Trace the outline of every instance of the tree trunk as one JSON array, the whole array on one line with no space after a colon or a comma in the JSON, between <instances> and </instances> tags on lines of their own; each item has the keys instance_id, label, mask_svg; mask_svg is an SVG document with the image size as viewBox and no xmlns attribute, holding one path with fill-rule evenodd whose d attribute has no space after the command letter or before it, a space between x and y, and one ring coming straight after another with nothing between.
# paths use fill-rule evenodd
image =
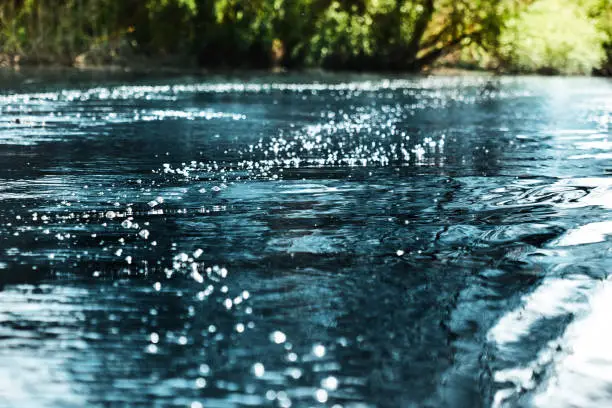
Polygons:
<instances>
[{"instance_id":1,"label":"tree trunk","mask_svg":"<svg viewBox=\"0 0 612 408\"><path fill-rule=\"evenodd\" d=\"M415 60L415 66L419 71L426 66L431 64L441 57L447 54L452 51L466 38L470 37L474 35L478 35L478 30L477 32L467 33L458 36L454 38L450 41L445 44L441 47L435 48L427 52L419 58Z\"/></svg>"},{"instance_id":2,"label":"tree trunk","mask_svg":"<svg viewBox=\"0 0 612 408\"><path fill-rule=\"evenodd\" d=\"M417 70L421 67L415 64L417 61L417 55L420 49L421 42L430 22L435 10L434 4L434 0L425 0L422 4L423 10L415 22L414 29L412 36L406 47L403 48L401 66L410 70ZM401 4L403 2L399 1L397 2Z\"/></svg>"}]
</instances>

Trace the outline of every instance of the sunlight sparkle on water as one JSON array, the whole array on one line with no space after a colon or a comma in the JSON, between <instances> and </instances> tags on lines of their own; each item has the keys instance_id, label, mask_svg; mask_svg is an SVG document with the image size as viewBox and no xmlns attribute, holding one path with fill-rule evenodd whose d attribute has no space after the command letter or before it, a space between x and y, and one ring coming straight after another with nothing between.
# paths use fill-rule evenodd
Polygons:
<instances>
[{"instance_id":1,"label":"sunlight sparkle on water","mask_svg":"<svg viewBox=\"0 0 612 408\"><path fill-rule=\"evenodd\" d=\"M252 366L252 370L253 374L257 377L261 377L264 375L265 371L264 365L260 363L256 363Z\"/></svg>"}]
</instances>

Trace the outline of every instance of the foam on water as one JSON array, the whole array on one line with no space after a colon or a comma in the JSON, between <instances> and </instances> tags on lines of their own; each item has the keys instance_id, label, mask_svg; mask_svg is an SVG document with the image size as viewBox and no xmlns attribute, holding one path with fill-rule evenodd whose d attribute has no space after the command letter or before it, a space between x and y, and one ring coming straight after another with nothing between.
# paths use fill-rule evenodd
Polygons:
<instances>
[{"instance_id":1,"label":"foam on water","mask_svg":"<svg viewBox=\"0 0 612 408\"><path fill-rule=\"evenodd\" d=\"M612 339L612 331L607 323L612 296L612 282L609 278L601 282L591 281L587 293L583 292L585 287L564 291L571 296L587 296L578 309L565 299L551 299L559 311L563 302L562 311L576 314L576 320L567 327L562 336L552 340L539 352L537 358L524 366L508 368L495 372L492 378L500 384L513 386L499 389L494 396L492 407L514 406L519 396L530 406L539 407L551 407L604 406L612 395L609 388L611 382L612 352L609 346ZM508 337L492 336L501 346L504 342L517 340L515 336ZM542 318L552 318L550 305L542 308ZM547 287L546 291L552 288L549 284L542 284Z\"/></svg>"},{"instance_id":2,"label":"foam on water","mask_svg":"<svg viewBox=\"0 0 612 408\"><path fill-rule=\"evenodd\" d=\"M532 401L534 407L553 407L604 406L609 403L612 398L612 391L610 387L612 380L612 328L609 323L609 314L612 307L612 280L607 279L597 285L597 289L589 299L589 312L569 326L559 342L563 349L553 360L547 380L542 383L535 392Z\"/></svg>"},{"instance_id":3,"label":"foam on water","mask_svg":"<svg viewBox=\"0 0 612 408\"><path fill-rule=\"evenodd\" d=\"M602 221L600 222L595 222L583 225L569 231L559 238L552 241L549 245L562 247L565 246L569 246L594 243L605 241L607 236L612 235L612 221Z\"/></svg>"},{"instance_id":4,"label":"foam on water","mask_svg":"<svg viewBox=\"0 0 612 408\"><path fill-rule=\"evenodd\" d=\"M575 277L571 279L547 279L538 286L535 291L523 297L518 308L507 313L489 330L487 337L488 341L494 342L497 347L503 347L509 344L518 342L524 337L529 335L533 326L544 319L549 319L564 315L574 314L583 311L586 306L585 300L596 282L584 277Z\"/></svg>"}]
</instances>

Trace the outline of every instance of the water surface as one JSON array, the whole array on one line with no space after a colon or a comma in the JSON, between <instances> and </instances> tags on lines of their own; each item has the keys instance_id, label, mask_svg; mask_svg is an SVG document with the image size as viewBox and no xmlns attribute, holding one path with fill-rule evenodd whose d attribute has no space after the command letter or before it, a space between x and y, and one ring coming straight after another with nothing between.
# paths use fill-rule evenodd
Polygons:
<instances>
[{"instance_id":1,"label":"water surface","mask_svg":"<svg viewBox=\"0 0 612 408\"><path fill-rule=\"evenodd\" d=\"M612 332L607 315L612 303L612 177L612 83L602 78L498 78L489 87L481 77L284 76L227 78L49 77L25 74L4 74L0 110L0 407L158 406L163 407L549 407L600 406L612 398Z\"/></svg>"}]
</instances>

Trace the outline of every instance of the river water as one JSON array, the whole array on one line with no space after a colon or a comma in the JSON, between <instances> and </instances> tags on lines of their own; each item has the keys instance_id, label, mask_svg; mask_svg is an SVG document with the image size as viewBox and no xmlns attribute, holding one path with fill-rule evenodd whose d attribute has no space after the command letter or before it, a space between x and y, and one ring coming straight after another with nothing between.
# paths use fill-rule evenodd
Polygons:
<instances>
[{"instance_id":1,"label":"river water","mask_svg":"<svg viewBox=\"0 0 612 408\"><path fill-rule=\"evenodd\" d=\"M272 76L147 78L91 74L75 75L3 74L0 98L0 407L355 407L607 407L612 399L612 282L608 277L612 271L612 82L607 79L518 77L488 79L481 77Z\"/></svg>"}]
</instances>

